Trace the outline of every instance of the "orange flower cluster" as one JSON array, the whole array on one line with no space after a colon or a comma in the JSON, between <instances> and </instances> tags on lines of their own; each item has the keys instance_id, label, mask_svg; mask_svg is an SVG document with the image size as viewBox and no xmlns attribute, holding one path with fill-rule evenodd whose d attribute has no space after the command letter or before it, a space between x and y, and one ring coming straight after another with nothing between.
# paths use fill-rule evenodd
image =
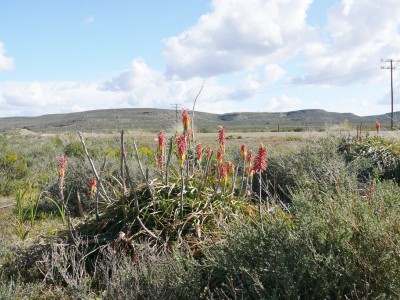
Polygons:
<instances>
[{"instance_id":1,"label":"orange flower cluster","mask_svg":"<svg viewBox=\"0 0 400 300\"><path fill-rule=\"evenodd\" d=\"M235 170L235 166L234 165L232 162L229 161L226 163L228 171L230 175L234 175Z\"/></svg>"},{"instance_id":2,"label":"orange flower cluster","mask_svg":"<svg viewBox=\"0 0 400 300\"><path fill-rule=\"evenodd\" d=\"M247 146L246 144L242 144L241 147L241 153L243 161L247 160L246 159L247 153Z\"/></svg>"},{"instance_id":3,"label":"orange flower cluster","mask_svg":"<svg viewBox=\"0 0 400 300\"><path fill-rule=\"evenodd\" d=\"M227 169L227 165L226 164L222 164L220 168L221 175L221 179L223 186L226 186L228 177Z\"/></svg>"},{"instance_id":4,"label":"orange flower cluster","mask_svg":"<svg viewBox=\"0 0 400 300\"><path fill-rule=\"evenodd\" d=\"M93 199L95 193L97 189L97 182L95 178L94 178L90 181L89 186L89 190L88 194L90 199Z\"/></svg>"},{"instance_id":5,"label":"orange flower cluster","mask_svg":"<svg viewBox=\"0 0 400 300\"><path fill-rule=\"evenodd\" d=\"M180 167L182 170L184 162L185 161L186 153L186 140L185 135L182 135L177 138L178 155L179 157Z\"/></svg>"},{"instance_id":6,"label":"orange flower cluster","mask_svg":"<svg viewBox=\"0 0 400 300\"><path fill-rule=\"evenodd\" d=\"M165 144L165 137L163 132L161 130L158 134L158 155L157 159L158 163L158 168L161 169L162 169L163 164L164 160Z\"/></svg>"},{"instance_id":7,"label":"orange flower cluster","mask_svg":"<svg viewBox=\"0 0 400 300\"><path fill-rule=\"evenodd\" d=\"M59 178L63 178L64 177L67 166L67 156L65 155L63 155L58 158L58 166L57 170Z\"/></svg>"},{"instance_id":8,"label":"orange flower cluster","mask_svg":"<svg viewBox=\"0 0 400 300\"><path fill-rule=\"evenodd\" d=\"M223 152L221 148L220 147L217 151L217 162L219 166L222 165L223 159Z\"/></svg>"},{"instance_id":9,"label":"orange flower cluster","mask_svg":"<svg viewBox=\"0 0 400 300\"><path fill-rule=\"evenodd\" d=\"M219 133L219 147L224 154L225 152L226 136L226 131L224 127L220 126Z\"/></svg>"},{"instance_id":10,"label":"orange flower cluster","mask_svg":"<svg viewBox=\"0 0 400 300\"><path fill-rule=\"evenodd\" d=\"M183 109L182 112L182 122L184 130L186 133L189 130L190 126L190 116L187 111L188 110Z\"/></svg>"},{"instance_id":11,"label":"orange flower cluster","mask_svg":"<svg viewBox=\"0 0 400 300\"><path fill-rule=\"evenodd\" d=\"M253 168L255 172L261 172L265 171L267 167L266 156L267 154L266 147L261 143L254 160L254 166Z\"/></svg>"},{"instance_id":12,"label":"orange flower cluster","mask_svg":"<svg viewBox=\"0 0 400 300\"><path fill-rule=\"evenodd\" d=\"M196 160L200 163L201 163L203 154L203 148L202 144L198 144L196 147Z\"/></svg>"},{"instance_id":13,"label":"orange flower cluster","mask_svg":"<svg viewBox=\"0 0 400 300\"><path fill-rule=\"evenodd\" d=\"M254 155L252 151L253 150L249 150L247 155L246 162L246 172L248 176L251 176L253 172L252 163L252 162Z\"/></svg>"},{"instance_id":14,"label":"orange flower cluster","mask_svg":"<svg viewBox=\"0 0 400 300\"><path fill-rule=\"evenodd\" d=\"M376 128L378 134L381 126L380 122L377 120L376 121L375 126Z\"/></svg>"}]
</instances>

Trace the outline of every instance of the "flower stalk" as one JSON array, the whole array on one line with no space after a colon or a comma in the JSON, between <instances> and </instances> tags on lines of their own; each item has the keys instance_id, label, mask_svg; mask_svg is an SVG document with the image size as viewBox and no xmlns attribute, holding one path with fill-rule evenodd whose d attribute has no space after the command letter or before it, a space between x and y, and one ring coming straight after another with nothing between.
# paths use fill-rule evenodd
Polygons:
<instances>
[{"instance_id":1,"label":"flower stalk","mask_svg":"<svg viewBox=\"0 0 400 300\"><path fill-rule=\"evenodd\" d=\"M267 154L265 146L261 143L254 160L254 165L253 170L258 173L259 181L259 202L258 204L259 216L261 227L263 230L262 215L262 174L266 169L267 165L266 160L266 154ZM267 211L269 211L269 205L267 201Z\"/></svg>"}]
</instances>

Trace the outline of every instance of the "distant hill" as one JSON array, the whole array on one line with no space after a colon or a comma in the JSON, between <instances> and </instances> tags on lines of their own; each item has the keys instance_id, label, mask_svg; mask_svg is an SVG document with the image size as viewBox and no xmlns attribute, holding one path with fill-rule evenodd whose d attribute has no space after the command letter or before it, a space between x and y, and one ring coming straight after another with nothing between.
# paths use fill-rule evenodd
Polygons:
<instances>
[{"instance_id":1,"label":"distant hill","mask_svg":"<svg viewBox=\"0 0 400 300\"><path fill-rule=\"evenodd\" d=\"M96 132L117 132L121 130L140 130L154 132L161 130L173 130L176 126L176 119L180 125L181 116L179 111L177 119L175 110L146 108L128 108L126 109L117 109L97 110L75 113L46 115L35 117L12 117L0 118L0 131L24 129L43 133L73 131ZM390 127L389 114L381 115L376 115L361 117L351 113L336 113L318 109L292 111L276 113L260 112L261 113L247 112L219 114L214 114L202 112L195 112L194 123L198 132L212 132L217 130L219 125L223 126L232 131L271 131L282 130L292 130L299 131L307 129L320 129L328 125L342 124L346 120L354 126L362 123L366 126L374 126L375 120L379 119L384 127ZM400 112L396 112L396 116L400 116Z\"/></svg>"}]
</instances>

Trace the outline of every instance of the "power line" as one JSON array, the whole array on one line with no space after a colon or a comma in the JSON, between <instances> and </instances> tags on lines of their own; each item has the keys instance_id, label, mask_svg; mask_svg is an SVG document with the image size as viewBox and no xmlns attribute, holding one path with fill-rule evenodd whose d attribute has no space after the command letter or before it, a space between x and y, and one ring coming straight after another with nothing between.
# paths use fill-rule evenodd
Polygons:
<instances>
[{"instance_id":1,"label":"power line","mask_svg":"<svg viewBox=\"0 0 400 300\"><path fill-rule=\"evenodd\" d=\"M302 82L299 83L306 84L311 84L322 81L334 79L342 77L344 77L359 73L367 72L368 71L376 69L374 68L376 67L371 67L369 68L368 68L356 71L349 73L334 75L330 77L319 78L317 79L306 81L306 80Z\"/></svg>"},{"instance_id":2,"label":"power line","mask_svg":"<svg viewBox=\"0 0 400 300\"><path fill-rule=\"evenodd\" d=\"M178 123L178 107L180 107L180 103L171 103L171 106L174 110L175 108L176 114L176 123Z\"/></svg>"},{"instance_id":3,"label":"power line","mask_svg":"<svg viewBox=\"0 0 400 300\"><path fill-rule=\"evenodd\" d=\"M393 63L399 63L400 61L400 60L386 59L387 60L381 59L381 62L386 63L390 63L390 66L386 65L381 66L381 69L389 69L391 74L391 129L393 129L393 122L394 118L393 111L393 70L397 70L398 69L397 66L394 66Z\"/></svg>"},{"instance_id":4,"label":"power line","mask_svg":"<svg viewBox=\"0 0 400 300\"><path fill-rule=\"evenodd\" d=\"M371 67L364 69L358 70L353 72L342 74L333 75L333 76L319 78L311 80L306 80L295 82L289 82L283 85L277 87L271 88L269 88L265 87L259 90L247 91L242 91L243 95L249 95L249 96L257 94L262 94L276 91L289 88L291 87L303 85L311 85L322 81L326 81L343 77L347 77L355 74L376 70L376 66L372 67ZM222 94L220 95L224 95L226 94Z\"/></svg>"}]
</instances>

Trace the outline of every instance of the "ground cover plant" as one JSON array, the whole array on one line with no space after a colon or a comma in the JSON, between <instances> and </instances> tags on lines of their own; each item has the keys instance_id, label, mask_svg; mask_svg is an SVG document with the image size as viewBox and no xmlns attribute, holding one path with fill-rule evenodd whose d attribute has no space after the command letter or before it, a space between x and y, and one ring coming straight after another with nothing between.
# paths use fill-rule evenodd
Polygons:
<instances>
[{"instance_id":1,"label":"ground cover plant","mask_svg":"<svg viewBox=\"0 0 400 300\"><path fill-rule=\"evenodd\" d=\"M221 127L211 140L204 142L192 135L189 114L183 111L182 130L168 134L161 132L146 141L136 141L123 132L110 138L85 134L51 137L51 143L38 142L33 152L26 147L13 148L11 143L6 144L8 152L16 152L29 169L41 168L27 153L38 153L38 161L46 167L40 172L45 180L37 181L27 173L18 180L30 179L16 188L18 206L2 209L1 236L13 236L12 243L2 245L0 253L0 298L11 299L29 298L52 299L188 299L351 299L400 298L400 198L398 164L399 145L397 141L373 137L364 138L335 136L294 140L289 137L285 146L272 144L266 139L262 144L229 137L226 129Z\"/></svg>"}]
</instances>

